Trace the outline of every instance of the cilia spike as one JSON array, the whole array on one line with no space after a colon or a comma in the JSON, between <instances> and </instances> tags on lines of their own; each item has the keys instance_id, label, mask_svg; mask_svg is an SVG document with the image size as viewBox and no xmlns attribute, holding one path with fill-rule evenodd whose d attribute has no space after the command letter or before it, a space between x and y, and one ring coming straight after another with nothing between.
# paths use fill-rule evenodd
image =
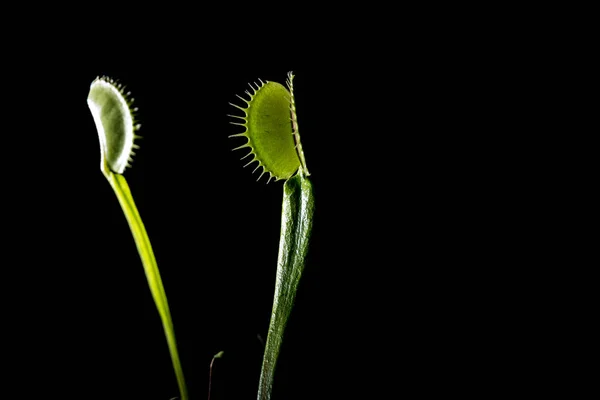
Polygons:
<instances>
[{"instance_id":1,"label":"cilia spike","mask_svg":"<svg viewBox=\"0 0 600 400\"><path fill-rule=\"evenodd\" d=\"M136 122L131 105L134 99L129 97L131 92L124 93L124 86L111 78L103 76L95 79L90 86L87 102L91 112L98 132L101 150L101 168L104 172L108 167L113 173L123 174L126 167L130 166L133 147L139 148L133 141L140 136L133 133L140 129L141 125Z\"/></svg>"},{"instance_id":2,"label":"cilia spike","mask_svg":"<svg viewBox=\"0 0 600 400\"><path fill-rule=\"evenodd\" d=\"M291 120L293 133L296 145L296 150L300 159L301 164L305 174L309 176L310 174L307 168L304 154L300 138L294 97L293 84L293 80L294 76L292 71L288 72L287 84L289 89L290 95L290 102Z\"/></svg>"},{"instance_id":3,"label":"cilia spike","mask_svg":"<svg viewBox=\"0 0 600 400\"><path fill-rule=\"evenodd\" d=\"M249 98L248 100L236 94L248 107L244 107L230 103L229 104L243 112L244 116L234 115L228 115L236 120L230 122L246 129L242 132L228 137L245 137L248 141L243 145L235 148L234 150L249 148L250 152L244 157L253 156L252 160L246 166L257 160L258 165L253 172L263 167L259 179L266 173L269 177L267 184L273 177L277 181L282 179L287 180L297 172L300 167L304 166L303 159L300 155L299 139L292 91L288 91L284 86L278 83L259 79L259 83L254 82L255 87L250 83L253 92L245 91ZM292 88L290 80L287 85ZM241 118L242 122L238 122Z\"/></svg>"}]
</instances>

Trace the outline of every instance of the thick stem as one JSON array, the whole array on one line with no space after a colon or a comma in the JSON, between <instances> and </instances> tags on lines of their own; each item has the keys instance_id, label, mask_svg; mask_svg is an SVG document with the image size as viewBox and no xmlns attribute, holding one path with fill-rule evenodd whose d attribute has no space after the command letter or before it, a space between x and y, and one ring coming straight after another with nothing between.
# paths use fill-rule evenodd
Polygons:
<instances>
[{"instance_id":1,"label":"thick stem","mask_svg":"<svg viewBox=\"0 0 600 400\"><path fill-rule=\"evenodd\" d=\"M132 196L126 180L122 175L106 171L104 174L114 190L130 227L133 236L143 265L151 293L161 318L180 392L181 400L188 400L187 390L177 348L173 325L165 291L162 282L159 271L147 233Z\"/></svg>"},{"instance_id":2,"label":"thick stem","mask_svg":"<svg viewBox=\"0 0 600 400\"><path fill-rule=\"evenodd\" d=\"M312 185L301 168L297 175L285 181L282 210L282 221L274 301L263 361L259 385L258 400L269 400L271 396L276 364L280 350L286 325L292 309L299 282L305 265L305 260L308 250L313 218L314 204Z\"/></svg>"}]
</instances>

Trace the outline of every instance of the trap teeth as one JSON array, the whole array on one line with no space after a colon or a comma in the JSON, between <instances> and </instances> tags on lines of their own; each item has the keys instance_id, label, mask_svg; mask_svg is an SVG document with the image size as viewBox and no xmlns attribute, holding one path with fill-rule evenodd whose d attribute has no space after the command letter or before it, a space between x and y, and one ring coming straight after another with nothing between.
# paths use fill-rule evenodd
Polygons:
<instances>
[{"instance_id":1,"label":"trap teeth","mask_svg":"<svg viewBox=\"0 0 600 400\"><path fill-rule=\"evenodd\" d=\"M109 77L103 76L95 79L90 86L87 100L88 106L91 112L98 132L101 150L101 168L103 172L107 166L114 173L122 174L132 161L133 152L134 144L134 139L140 137L134 133L140 129L141 124L137 123L133 114L137 109L132 110L130 106L134 99L129 97L131 92L124 93L124 85Z\"/></svg>"},{"instance_id":2,"label":"trap teeth","mask_svg":"<svg viewBox=\"0 0 600 400\"><path fill-rule=\"evenodd\" d=\"M241 159L252 156L252 160L248 163L244 167L258 160L258 166L254 168L253 173L262 167L259 179L267 173L269 177L267 183L273 179L277 180L290 178L300 167L300 162L296 148L291 118L290 92L282 85L275 82L263 81L259 79L260 84L254 82L255 87L250 83L251 93L247 89L245 93L249 99L236 95L246 106L229 103L230 105L243 112L243 115L228 115L234 120L229 122L234 125L242 126L245 131L228 136L232 138L243 137L247 138L247 143L232 149L237 150L247 148L251 151Z\"/></svg>"}]
</instances>

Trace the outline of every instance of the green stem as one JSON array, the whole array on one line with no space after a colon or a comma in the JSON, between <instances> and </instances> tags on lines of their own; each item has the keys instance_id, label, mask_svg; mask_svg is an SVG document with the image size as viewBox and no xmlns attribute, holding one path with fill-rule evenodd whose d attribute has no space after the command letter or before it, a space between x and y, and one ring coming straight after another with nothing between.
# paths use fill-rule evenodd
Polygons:
<instances>
[{"instance_id":1,"label":"green stem","mask_svg":"<svg viewBox=\"0 0 600 400\"><path fill-rule=\"evenodd\" d=\"M107 170L104 174L114 190L130 227L133 236L143 265L149 286L152 295L161 318L169 349L173 365L180 390L181 400L188 400L187 390L177 348L174 330L166 295L151 245L143 223L132 196L127 182L123 176Z\"/></svg>"},{"instance_id":2,"label":"green stem","mask_svg":"<svg viewBox=\"0 0 600 400\"><path fill-rule=\"evenodd\" d=\"M286 325L292 309L299 282L305 265L305 260L308 250L313 218L314 202L311 182L301 169L295 176L287 180L284 186L284 190L282 210L282 221L274 302L265 349L258 392L258 400L269 400L271 396L276 364L280 350Z\"/></svg>"}]
</instances>

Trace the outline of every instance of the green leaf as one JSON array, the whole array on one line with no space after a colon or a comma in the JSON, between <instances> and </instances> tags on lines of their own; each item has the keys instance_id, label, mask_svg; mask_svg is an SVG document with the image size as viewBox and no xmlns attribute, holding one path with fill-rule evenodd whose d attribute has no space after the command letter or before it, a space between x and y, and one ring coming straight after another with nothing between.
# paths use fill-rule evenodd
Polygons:
<instances>
[{"instance_id":1,"label":"green leaf","mask_svg":"<svg viewBox=\"0 0 600 400\"><path fill-rule=\"evenodd\" d=\"M312 184L307 176L300 169L299 173L285 182L282 209L282 221L274 301L261 372L258 395L258 400L267 400L271 398L275 369L281 346L285 329L292 309L298 286L305 264L305 260L308 252L310 236L312 229L314 206L314 201Z\"/></svg>"},{"instance_id":2,"label":"green leaf","mask_svg":"<svg viewBox=\"0 0 600 400\"><path fill-rule=\"evenodd\" d=\"M237 96L246 103L246 107L231 104L243 112L244 116L229 115L236 119L230 123L245 127L245 131L229 137L243 137L247 139L246 143L239 146L233 150L246 149L251 150L242 159L250 158L246 166L258 162L253 172L262 167L262 172L258 179L268 172L269 180L275 177L275 180L287 179L297 172L298 168L302 165L308 176L305 166L304 156L299 140L298 126L296 117L292 82L293 76L290 72L288 82L289 91L282 85L276 82L262 82L254 87L250 85L252 92L245 91L249 99Z\"/></svg>"}]
</instances>

